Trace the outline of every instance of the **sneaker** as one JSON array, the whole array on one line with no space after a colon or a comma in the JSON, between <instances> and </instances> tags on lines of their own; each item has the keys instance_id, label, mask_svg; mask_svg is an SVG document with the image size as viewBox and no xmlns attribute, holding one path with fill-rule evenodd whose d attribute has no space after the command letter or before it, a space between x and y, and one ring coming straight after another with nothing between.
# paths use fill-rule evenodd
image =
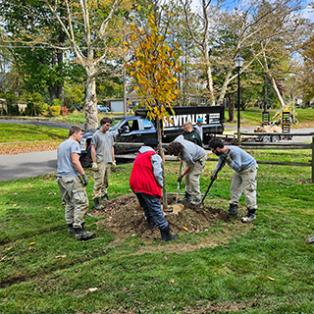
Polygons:
<instances>
[{"instance_id":1,"label":"sneaker","mask_svg":"<svg viewBox=\"0 0 314 314\"><path fill-rule=\"evenodd\" d=\"M256 214L250 213L252 214L248 214L248 215L241 218L241 221L244 223L249 223L253 222L256 218Z\"/></svg>"},{"instance_id":2,"label":"sneaker","mask_svg":"<svg viewBox=\"0 0 314 314\"><path fill-rule=\"evenodd\" d=\"M312 236L308 238L307 241L308 244L314 244L314 236Z\"/></svg>"}]
</instances>

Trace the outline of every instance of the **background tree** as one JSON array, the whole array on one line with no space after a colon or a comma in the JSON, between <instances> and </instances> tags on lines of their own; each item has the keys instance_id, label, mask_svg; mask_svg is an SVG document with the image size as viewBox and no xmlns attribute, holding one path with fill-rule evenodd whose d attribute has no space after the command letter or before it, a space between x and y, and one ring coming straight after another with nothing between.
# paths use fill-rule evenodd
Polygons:
<instances>
[{"instance_id":1,"label":"background tree","mask_svg":"<svg viewBox=\"0 0 314 314\"><path fill-rule=\"evenodd\" d=\"M49 9L43 5L42 1L38 0L29 1L13 0L0 0L0 9L4 22L2 25L6 33L6 39L3 43L8 46L12 57L12 63L20 74L25 83L25 90L28 92L40 92L41 94L48 93L51 102L55 98L63 98L63 93L64 73L63 50L58 47L64 44L65 37L63 32L50 18L51 15ZM63 10L57 12L62 16ZM46 44L49 43L49 48Z\"/></svg>"},{"instance_id":2,"label":"background tree","mask_svg":"<svg viewBox=\"0 0 314 314\"><path fill-rule=\"evenodd\" d=\"M119 27L121 27L121 22L114 18L121 4L122 0L104 1L90 1L86 0L74 1L65 0L63 6L65 7L66 15L66 19L62 19L58 13L61 5L58 1L54 1L53 5L50 1L45 1L53 16L55 21L60 25L67 38L72 50L75 54L76 62L84 68L86 76L85 89L85 97L84 104L86 121L85 126L86 129L96 128L98 125L97 110L96 106L97 102L96 91L96 78L101 74L106 73L106 67L112 53L110 49L115 41L119 41Z\"/></svg>"}]
</instances>

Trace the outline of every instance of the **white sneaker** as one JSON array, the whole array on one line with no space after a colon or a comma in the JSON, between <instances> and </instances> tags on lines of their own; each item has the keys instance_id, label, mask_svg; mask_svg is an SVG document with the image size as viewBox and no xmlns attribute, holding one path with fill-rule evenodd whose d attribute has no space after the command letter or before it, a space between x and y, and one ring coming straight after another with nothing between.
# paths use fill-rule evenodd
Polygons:
<instances>
[{"instance_id":1,"label":"white sneaker","mask_svg":"<svg viewBox=\"0 0 314 314\"><path fill-rule=\"evenodd\" d=\"M241 222L246 223L250 223L252 222L256 219L256 215L254 214L250 214L241 218Z\"/></svg>"}]
</instances>

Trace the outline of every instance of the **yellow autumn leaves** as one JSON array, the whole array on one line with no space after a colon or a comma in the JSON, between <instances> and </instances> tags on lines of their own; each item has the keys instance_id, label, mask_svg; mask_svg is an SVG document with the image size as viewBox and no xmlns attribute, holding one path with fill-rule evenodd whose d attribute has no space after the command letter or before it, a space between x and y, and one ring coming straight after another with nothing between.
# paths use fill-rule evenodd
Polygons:
<instances>
[{"instance_id":1,"label":"yellow autumn leaves","mask_svg":"<svg viewBox=\"0 0 314 314\"><path fill-rule=\"evenodd\" d=\"M137 92L145 101L144 105L148 111L148 118L156 120L162 120L168 117L172 106L179 93L176 74L180 72L178 45L173 48L168 44L164 36L159 33L154 14L150 14L148 20L147 29L140 28L132 25L132 32L129 37L130 43L128 47L132 47L132 53L133 57L131 62L127 66L130 75L136 84L134 88Z\"/></svg>"}]
</instances>

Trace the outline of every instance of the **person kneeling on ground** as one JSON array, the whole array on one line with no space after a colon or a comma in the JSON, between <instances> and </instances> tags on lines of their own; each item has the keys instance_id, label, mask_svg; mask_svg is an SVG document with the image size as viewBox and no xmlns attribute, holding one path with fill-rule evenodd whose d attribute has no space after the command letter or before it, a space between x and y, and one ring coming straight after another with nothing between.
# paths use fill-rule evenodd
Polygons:
<instances>
[{"instance_id":1,"label":"person kneeling on ground","mask_svg":"<svg viewBox=\"0 0 314 314\"><path fill-rule=\"evenodd\" d=\"M170 155L174 155L179 157L181 161L185 162L186 166L182 174L180 174L178 178L178 182L182 181L183 177L185 177L185 196L183 202L195 206L200 205L202 200L201 196L200 187L200 176L205 166L207 155L204 149L190 141L184 139L183 135L179 135L174 141L170 143L167 149L167 153Z\"/></svg>"},{"instance_id":2,"label":"person kneeling on ground","mask_svg":"<svg viewBox=\"0 0 314 314\"><path fill-rule=\"evenodd\" d=\"M86 187L88 183L84 170L79 160L79 155L81 151L79 143L83 135L81 128L74 126L72 126L69 131L69 138L59 145L57 153L57 180L65 207L65 218L68 228L69 234L75 234L75 237L79 240L87 240L95 236L95 234L84 229L84 217L87 212L89 203L86 192Z\"/></svg>"},{"instance_id":3,"label":"person kneeling on ground","mask_svg":"<svg viewBox=\"0 0 314 314\"><path fill-rule=\"evenodd\" d=\"M140 204L143 209L148 223L151 228L159 227L161 236L162 241L168 241L176 239L176 236L171 234L169 224L165 218L161 208L162 189L163 185L162 166L162 160L161 158L152 147L143 145L139 150L139 152L134 161L130 179L130 186L132 190L136 195Z\"/></svg>"},{"instance_id":4,"label":"person kneeling on ground","mask_svg":"<svg viewBox=\"0 0 314 314\"><path fill-rule=\"evenodd\" d=\"M237 217L239 200L243 190L246 200L247 212L247 216L241 218L241 221L245 223L249 223L256 219L256 208L257 210L256 194L257 180L256 182L257 169L258 167L255 159L249 154L237 146L225 146L221 140L215 138L208 144L214 154L219 155L219 161L211 177L212 180L216 180L219 169L226 163L235 171L231 184L231 196L230 205L228 213L230 217Z\"/></svg>"}]
</instances>

